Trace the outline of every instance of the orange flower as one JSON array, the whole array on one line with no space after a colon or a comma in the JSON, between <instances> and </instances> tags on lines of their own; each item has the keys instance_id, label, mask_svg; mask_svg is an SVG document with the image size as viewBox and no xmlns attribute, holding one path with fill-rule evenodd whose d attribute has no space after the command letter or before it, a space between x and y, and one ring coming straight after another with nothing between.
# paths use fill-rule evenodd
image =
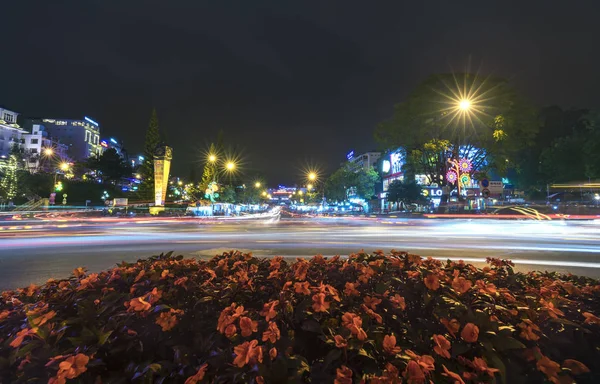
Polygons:
<instances>
[{"instance_id":1,"label":"orange flower","mask_svg":"<svg viewBox=\"0 0 600 384\"><path fill-rule=\"evenodd\" d=\"M384 323L383 322L382 317L378 314L369 308L364 304L362 304L361 307L368 315L374 319L380 324Z\"/></svg>"},{"instance_id":2,"label":"orange flower","mask_svg":"<svg viewBox=\"0 0 600 384\"><path fill-rule=\"evenodd\" d=\"M575 375L579 375L590 372L589 368L587 366L580 362L576 360L570 359L568 359L563 362L563 368L567 368L570 369L571 373Z\"/></svg>"},{"instance_id":3,"label":"orange flower","mask_svg":"<svg viewBox=\"0 0 600 384\"><path fill-rule=\"evenodd\" d=\"M273 360L277 357L277 349L273 347L269 351L269 355L272 361Z\"/></svg>"},{"instance_id":4,"label":"orange flower","mask_svg":"<svg viewBox=\"0 0 600 384\"><path fill-rule=\"evenodd\" d=\"M15 338L10 344L11 347L16 348L20 346L26 337L34 335L37 333L38 328L26 328L18 332Z\"/></svg>"},{"instance_id":5,"label":"orange flower","mask_svg":"<svg viewBox=\"0 0 600 384\"><path fill-rule=\"evenodd\" d=\"M479 332L479 328L475 325L472 323L467 323L463 329L461 333L461 337L467 342L472 343L476 342L478 339Z\"/></svg>"},{"instance_id":6,"label":"orange flower","mask_svg":"<svg viewBox=\"0 0 600 384\"><path fill-rule=\"evenodd\" d=\"M309 287L309 283L307 282L295 282L294 285L295 292L300 294L309 295L310 293Z\"/></svg>"},{"instance_id":7,"label":"orange flower","mask_svg":"<svg viewBox=\"0 0 600 384\"><path fill-rule=\"evenodd\" d=\"M492 294L492 295L497 293L497 289L495 285L492 283L487 283L487 284L482 280L477 280L476 283L477 288L478 288L480 293L485 294Z\"/></svg>"},{"instance_id":8,"label":"orange flower","mask_svg":"<svg viewBox=\"0 0 600 384\"><path fill-rule=\"evenodd\" d=\"M83 267L79 267L73 270L73 275L77 278L79 278L85 275L86 273L86 269Z\"/></svg>"},{"instance_id":9,"label":"orange flower","mask_svg":"<svg viewBox=\"0 0 600 384\"><path fill-rule=\"evenodd\" d=\"M134 283L139 281L145 274L145 270L141 270L138 274L134 280Z\"/></svg>"},{"instance_id":10,"label":"orange flower","mask_svg":"<svg viewBox=\"0 0 600 384\"><path fill-rule=\"evenodd\" d=\"M184 312L180 310L176 310L171 308L168 312L162 312L156 320L155 323L162 327L162 331L168 331L175 327L178 321L177 316L175 316Z\"/></svg>"},{"instance_id":11,"label":"orange flower","mask_svg":"<svg viewBox=\"0 0 600 384\"><path fill-rule=\"evenodd\" d=\"M339 335L335 335L334 337L335 343L337 348L346 348L348 344L347 345L347 341L343 336Z\"/></svg>"},{"instance_id":12,"label":"orange flower","mask_svg":"<svg viewBox=\"0 0 600 384\"><path fill-rule=\"evenodd\" d=\"M430 273L425 277L424 282L425 286L430 290L435 290L439 289L440 285L438 276L434 274Z\"/></svg>"},{"instance_id":13,"label":"orange flower","mask_svg":"<svg viewBox=\"0 0 600 384\"><path fill-rule=\"evenodd\" d=\"M522 330L520 337L521 337L527 340L536 341L540 338L534 331L536 331L540 332L540 328L530 320L528 319L523 319L523 322L519 323L518 325Z\"/></svg>"},{"instance_id":14,"label":"orange flower","mask_svg":"<svg viewBox=\"0 0 600 384\"><path fill-rule=\"evenodd\" d=\"M562 311L555 307L554 303L545 301L546 300L541 299L540 302L544 308L547 312L549 316L556 319L559 316L564 316L564 314Z\"/></svg>"},{"instance_id":15,"label":"orange flower","mask_svg":"<svg viewBox=\"0 0 600 384\"><path fill-rule=\"evenodd\" d=\"M0 321L5 319L9 316L11 312L7 310L3 310L5 311L0 312Z\"/></svg>"},{"instance_id":16,"label":"orange flower","mask_svg":"<svg viewBox=\"0 0 600 384\"><path fill-rule=\"evenodd\" d=\"M162 291L157 290L157 288L153 288L153 290L147 294L147 300L150 304L154 304L159 301L162 296Z\"/></svg>"},{"instance_id":17,"label":"orange flower","mask_svg":"<svg viewBox=\"0 0 600 384\"><path fill-rule=\"evenodd\" d=\"M269 322L269 324L267 330L263 332L262 341L267 341L268 339L271 343L275 343L280 337L280 331L276 323L274 322Z\"/></svg>"},{"instance_id":18,"label":"orange flower","mask_svg":"<svg viewBox=\"0 0 600 384\"><path fill-rule=\"evenodd\" d=\"M208 368L208 364L205 363L199 368L196 374L187 378L184 384L196 384L201 381L202 381Z\"/></svg>"},{"instance_id":19,"label":"orange flower","mask_svg":"<svg viewBox=\"0 0 600 384\"><path fill-rule=\"evenodd\" d=\"M86 278L81 279L79 287L75 290L79 291L84 290L89 288L93 288L93 284L97 282L98 282L98 274L96 273L92 273Z\"/></svg>"},{"instance_id":20,"label":"orange flower","mask_svg":"<svg viewBox=\"0 0 600 384\"><path fill-rule=\"evenodd\" d=\"M146 311L150 309L151 308L151 304L147 302L142 298L144 297L138 297L131 300L130 299L129 306L129 310L138 311L136 312Z\"/></svg>"},{"instance_id":21,"label":"orange flower","mask_svg":"<svg viewBox=\"0 0 600 384\"><path fill-rule=\"evenodd\" d=\"M371 308L372 310L376 310L377 305L381 303L382 301L382 300L377 298L373 298L369 296L367 296L364 298L364 302L366 306Z\"/></svg>"},{"instance_id":22,"label":"orange flower","mask_svg":"<svg viewBox=\"0 0 600 384\"><path fill-rule=\"evenodd\" d=\"M358 283L354 283L346 282L345 285L344 293L349 296L358 296L361 294L360 293L356 288L358 285Z\"/></svg>"},{"instance_id":23,"label":"orange flower","mask_svg":"<svg viewBox=\"0 0 600 384\"><path fill-rule=\"evenodd\" d=\"M476 357L473 360L473 365L475 369L476 370L481 373L486 373L491 377L493 377L496 372L499 372L499 369L493 368L489 368L487 364L483 359Z\"/></svg>"},{"instance_id":24,"label":"orange flower","mask_svg":"<svg viewBox=\"0 0 600 384\"><path fill-rule=\"evenodd\" d=\"M421 384L425 383L425 376L419 364L413 360L410 360L404 372L404 376L407 380L407 384Z\"/></svg>"},{"instance_id":25,"label":"orange flower","mask_svg":"<svg viewBox=\"0 0 600 384\"><path fill-rule=\"evenodd\" d=\"M261 376L256 376L256 378L255 379L257 384L265 384L265 381L263 377Z\"/></svg>"},{"instance_id":26,"label":"orange flower","mask_svg":"<svg viewBox=\"0 0 600 384\"><path fill-rule=\"evenodd\" d=\"M453 383L454 384L465 384L460 375L457 374L448 370L445 365L442 365L444 371L445 372L441 374L444 376L446 376L454 380Z\"/></svg>"},{"instance_id":27,"label":"orange flower","mask_svg":"<svg viewBox=\"0 0 600 384\"><path fill-rule=\"evenodd\" d=\"M334 380L334 384L352 384L352 377L353 373L351 369L343 365L342 366L342 367L337 369L336 372L336 379Z\"/></svg>"},{"instance_id":28,"label":"orange flower","mask_svg":"<svg viewBox=\"0 0 600 384\"><path fill-rule=\"evenodd\" d=\"M309 268L309 264L306 261L302 260L295 264L296 268L294 276L297 280L301 281L306 279L306 276Z\"/></svg>"},{"instance_id":29,"label":"orange flower","mask_svg":"<svg viewBox=\"0 0 600 384\"><path fill-rule=\"evenodd\" d=\"M268 321L269 321L277 315L277 312L275 311L275 307L279 305L279 300L275 300L264 304L263 309L260 313L261 316L265 316L267 322Z\"/></svg>"},{"instance_id":30,"label":"orange flower","mask_svg":"<svg viewBox=\"0 0 600 384\"><path fill-rule=\"evenodd\" d=\"M244 337L248 337L248 336L252 335L253 332L257 332L257 330L258 322L244 316L245 317L241 317L239 323L241 331L241 335Z\"/></svg>"},{"instance_id":31,"label":"orange flower","mask_svg":"<svg viewBox=\"0 0 600 384\"><path fill-rule=\"evenodd\" d=\"M542 358L538 360L536 366L538 370L542 372L552 381L556 382L558 379L558 374L561 369L559 364L545 356L542 356Z\"/></svg>"},{"instance_id":32,"label":"orange flower","mask_svg":"<svg viewBox=\"0 0 600 384\"><path fill-rule=\"evenodd\" d=\"M81 374L87 371L87 365L89 361L89 356L80 353L75 356L71 356L66 359L59 364L59 370L57 373L57 377L69 379L72 379L77 377Z\"/></svg>"},{"instance_id":33,"label":"orange flower","mask_svg":"<svg viewBox=\"0 0 600 384\"><path fill-rule=\"evenodd\" d=\"M401 296L399 294L395 294L394 296L389 298L390 301L395 308L400 308L401 310L405 310L406 306L405 299Z\"/></svg>"},{"instance_id":34,"label":"orange flower","mask_svg":"<svg viewBox=\"0 0 600 384\"><path fill-rule=\"evenodd\" d=\"M164 279L169 276L169 271L170 270L166 269L162 271L161 275L161 279Z\"/></svg>"},{"instance_id":35,"label":"orange flower","mask_svg":"<svg viewBox=\"0 0 600 384\"><path fill-rule=\"evenodd\" d=\"M312 300L313 298L313 303L312 307L315 312L327 312L330 306L329 302L325 301L326 295L323 293L318 293L320 294L313 295Z\"/></svg>"},{"instance_id":36,"label":"orange flower","mask_svg":"<svg viewBox=\"0 0 600 384\"><path fill-rule=\"evenodd\" d=\"M32 320L33 325L39 326L43 325L56 316L56 312L53 310L49 312Z\"/></svg>"},{"instance_id":37,"label":"orange flower","mask_svg":"<svg viewBox=\"0 0 600 384\"><path fill-rule=\"evenodd\" d=\"M407 261L414 264L419 265L421 264L422 260L421 256L412 254L408 254L407 257Z\"/></svg>"},{"instance_id":38,"label":"orange flower","mask_svg":"<svg viewBox=\"0 0 600 384\"><path fill-rule=\"evenodd\" d=\"M395 355L401 351L402 350L400 347L396 346L396 337L393 335L385 335L383 341L383 347L386 352L390 354Z\"/></svg>"},{"instance_id":39,"label":"orange flower","mask_svg":"<svg viewBox=\"0 0 600 384\"><path fill-rule=\"evenodd\" d=\"M236 326L234 324L230 324L225 328L224 333L227 338L231 338L232 337L236 334L237 330Z\"/></svg>"},{"instance_id":40,"label":"orange flower","mask_svg":"<svg viewBox=\"0 0 600 384\"><path fill-rule=\"evenodd\" d=\"M443 318L439 320L446 328L450 334L454 337L456 337L456 332L457 334L460 328L460 324L457 319L447 320L449 319Z\"/></svg>"},{"instance_id":41,"label":"orange flower","mask_svg":"<svg viewBox=\"0 0 600 384\"><path fill-rule=\"evenodd\" d=\"M362 327L362 320L359 316L354 314L355 313L347 312L342 316L342 325L352 331L353 334L355 334L357 329L361 327Z\"/></svg>"},{"instance_id":42,"label":"orange flower","mask_svg":"<svg viewBox=\"0 0 600 384\"><path fill-rule=\"evenodd\" d=\"M435 367L434 365L435 361L432 356L427 355L423 355L419 357L418 357L417 361L426 374L427 374L431 371L435 371Z\"/></svg>"},{"instance_id":43,"label":"orange flower","mask_svg":"<svg viewBox=\"0 0 600 384\"><path fill-rule=\"evenodd\" d=\"M465 278L461 276L462 277L457 277L453 280L452 284L452 288L459 294L463 294L467 292L471 289L472 285L471 281L466 279Z\"/></svg>"},{"instance_id":44,"label":"orange flower","mask_svg":"<svg viewBox=\"0 0 600 384\"><path fill-rule=\"evenodd\" d=\"M600 318L591 313L587 312L585 312L581 314L586 318L584 322L586 324L596 324L600 325Z\"/></svg>"},{"instance_id":45,"label":"orange flower","mask_svg":"<svg viewBox=\"0 0 600 384\"><path fill-rule=\"evenodd\" d=\"M433 349L435 353L448 359L450 358L450 353L447 351L449 351L451 347L451 343L442 335L433 335L433 339L435 344L436 344Z\"/></svg>"},{"instance_id":46,"label":"orange flower","mask_svg":"<svg viewBox=\"0 0 600 384\"><path fill-rule=\"evenodd\" d=\"M258 346L258 340L251 340L253 341L243 343L233 348L236 355L233 364L241 368L248 363L253 364L257 362L262 362L263 357L262 354L262 347Z\"/></svg>"},{"instance_id":47,"label":"orange flower","mask_svg":"<svg viewBox=\"0 0 600 384\"><path fill-rule=\"evenodd\" d=\"M186 282L188 281L188 277L183 277L179 278L174 281L174 285L177 286L181 286L187 290Z\"/></svg>"},{"instance_id":48,"label":"orange flower","mask_svg":"<svg viewBox=\"0 0 600 384\"><path fill-rule=\"evenodd\" d=\"M356 334L357 339L361 341L365 341L368 337L366 333L362 328L358 328Z\"/></svg>"}]
</instances>

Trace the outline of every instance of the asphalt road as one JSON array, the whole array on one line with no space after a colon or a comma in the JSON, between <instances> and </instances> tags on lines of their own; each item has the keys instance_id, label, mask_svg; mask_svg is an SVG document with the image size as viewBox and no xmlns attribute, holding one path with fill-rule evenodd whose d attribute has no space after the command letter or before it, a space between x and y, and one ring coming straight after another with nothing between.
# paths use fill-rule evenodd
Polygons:
<instances>
[{"instance_id":1,"label":"asphalt road","mask_svg":"<svg viewBox=\"0 0 600 384\"><path fill-rule=\"evenodd\" d=\"M0 291L44 282L48 279L66 277L75 267L84 266L93 271L99 271L113 266L122 260L131 261L168 251L187 256L210 257L225 250L237 249L252 252L258 256L309 256L320 253L324 255L346 254L362 250L404 250L422 255L481 263L488 257L510 258L523 270L555 270L600 278L600 223L596 221L569 222L555 221L550 222L494 220L364 219L344 218L296 219L209 222L186 219L99 219L87 221L66 220L58 221L0 223Z\"/></svg>"}]
</instances>

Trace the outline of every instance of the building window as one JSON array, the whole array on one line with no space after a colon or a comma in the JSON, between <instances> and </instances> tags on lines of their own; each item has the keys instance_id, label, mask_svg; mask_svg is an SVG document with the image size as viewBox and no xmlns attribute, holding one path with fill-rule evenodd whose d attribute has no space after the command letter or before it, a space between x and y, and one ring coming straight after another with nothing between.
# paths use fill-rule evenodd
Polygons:
<instances>
[{"instance_id":1,"label":"building window","mask_svg":"<svg viewBox=\"0 0 600 384\"><path fill-rule=\"evenodd\" d=\"M14 122L14 116L11 114L5 112L3 118L6 122L10 123Z\"/></svg>"},{"instance_id":2,"label":"building window","mask_svg":"<svg viewBox=\"0 0 600 384\"><path fill-rule=\"evenodd\" d=\"M31 144L38 144L38 140L37 138L35 139L31 139Z\"/></svg>"},{"instance_id":3,"label":"building window","mask_svg":"<svg viewBox=\"0 0 600 384\"><path fill-rule=\"evenodd\" d=\"M37 148L33 148L30 150L32 154L37 154L38 151Z\"/></svg>"}]
</instances>

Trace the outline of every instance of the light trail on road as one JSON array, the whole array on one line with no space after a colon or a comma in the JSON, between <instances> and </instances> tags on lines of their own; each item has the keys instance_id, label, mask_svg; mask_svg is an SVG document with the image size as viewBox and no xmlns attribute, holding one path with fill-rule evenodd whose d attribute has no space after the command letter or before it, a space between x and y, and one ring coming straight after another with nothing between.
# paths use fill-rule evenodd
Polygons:
<instances>
[{"instance_id":1,"label":"light trail on road","mask_svg":"<svg viewBox=\"0 0 600 384\"><path fill-rule=\"evenodd\" d=\"M533 269L552 270L600 277L600 223L591 221L553 221L459 220L335 218L239 221L211 221L185 218L162 220L113 220L106 220L99 219L36 223L26 222L20 227L10 226L0 232L0 289L10 289L44 282L49 278L66 278L75 267L85 266L94 272L108 268L123 260L130 261L169 251L186 256L209 257L226 250L239 249L260 256L308 257L316 254L331 255L346 255L353 252L396 249L443 259L463 260L482 264L487 256L512 259L521 270Z\"/></svg>"}]
</instances>

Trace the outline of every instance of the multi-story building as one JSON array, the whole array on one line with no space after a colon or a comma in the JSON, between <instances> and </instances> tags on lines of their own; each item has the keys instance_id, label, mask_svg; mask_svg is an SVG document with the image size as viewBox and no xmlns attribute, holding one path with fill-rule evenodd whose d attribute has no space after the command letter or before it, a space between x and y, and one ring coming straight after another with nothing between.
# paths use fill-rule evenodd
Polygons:
<instances>
[{"instance_id":1,"label":"multi-story building","mask_svg":"<svg viewBox=\"0 0 600 384\"><path fill-rule=\"evenodd\" d=\"M0 106L0 159L7 159L12 149L13 145L21 146L23 133L24 134L28 133L18 125L17 122L18 113L4 108Z\"/></svg>"},{"instance_id":2,"label":"multi-story building","mask_svg":"<svg viewBox=\"0 0 600 384\"><path fill-rule=\"evenodd\" d=\"M382 155L382 152L367 152L363 154L356 156L354 155L354 151L347 154L347 158L350 165L356 169L361 168L367 170L371 168L376 169L378 162Z\"/></svg>"},{"instance_id":3,"label":"multi-story building","mask_svg":"<svg viewBox=\"0 0 600 384\"><path fill-rule=\"evenodd\" d=\"M33 124L31 133L24 134L22 137L22 145L25 163L25 167L31 172L36 172L40 170L48 172L52 172L52 170L59 162L68 160L68 146L52 139L49 135L44 126L39 124Z\"/></svg>"},{"instance_id":4,"label":"multi-story building","mask_svg":"<svg viewBox=\"0 0 600 384\"><path fill-rule=\"evenodd\" d=\"M102 148L100 144L100 127L97 122L85 116L83 120L63 119L41 119L33 120L33 125L38 124L44 126L47 133L48 131L49 136L63 144L67 145L68 149L67 153L69 158L76 161L81 161L86 159L93 155L102 154Z\"/></svg>"}]
</instances>

